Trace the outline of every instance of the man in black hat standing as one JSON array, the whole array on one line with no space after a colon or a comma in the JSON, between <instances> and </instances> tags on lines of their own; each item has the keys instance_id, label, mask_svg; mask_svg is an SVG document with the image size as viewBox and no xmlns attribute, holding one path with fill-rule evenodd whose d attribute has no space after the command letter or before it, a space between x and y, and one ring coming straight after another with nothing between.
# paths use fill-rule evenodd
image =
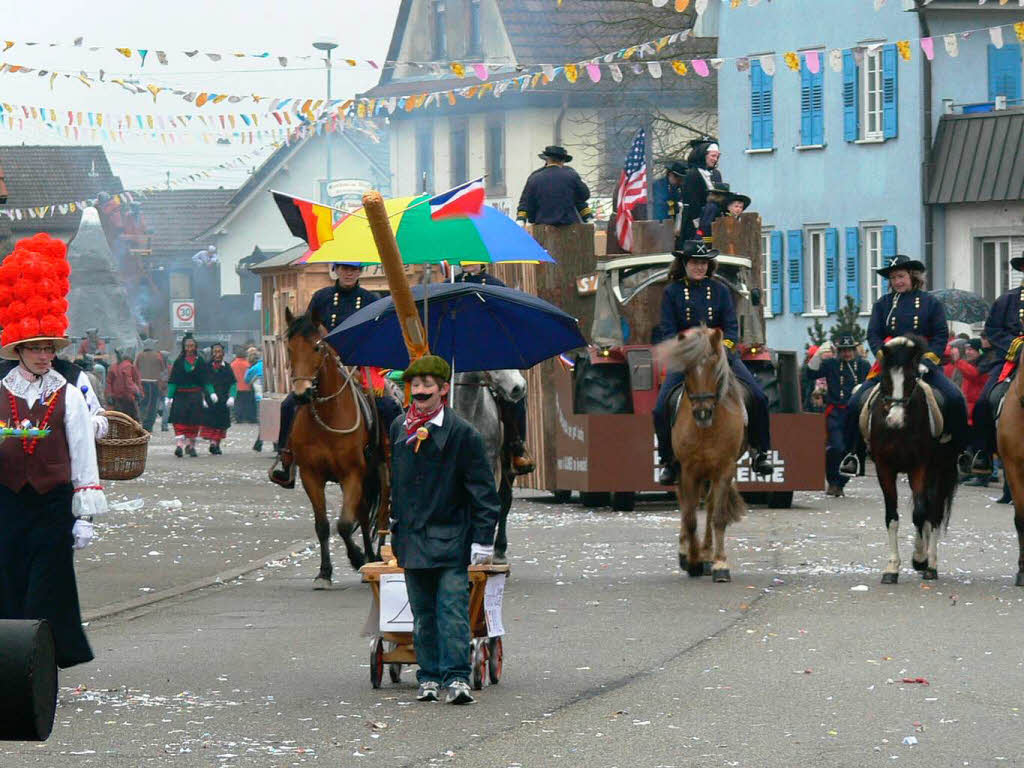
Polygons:
<instances>
[{"instance_id":1,"label":"man in black hat standing","mask_svg":"<svg viewBox=\"0 0 1024 768\"><path fill-rule=\"evenodd\" d=\"M846 449L850 451L840 464L839 472L848 477L856 475L861 467L856 453L863 443L859 425L859 414L866 395L878 382L877 375L880 369L878 359L883 346L889 339L909 333L923 337L929 349L920 362L927 370L922 379L941 393L945 401L946 428L958 453L966 447L968 426L965 401L962 393L945 375L940 365L948 340L948 326L943 305L931 294L924 290L924 263L901 254L890 258L885 267L875 270L879 275L889 280L891 290L875 302L867 330L867 341L877 360L865 383L850 399L845 418L844 436Z\"/></svg>"},{"instance_id":2,"label":"man in black hat standing","mask_svg":"<svg viewBox=\"0 0 1024 768\"><path fill-rule=\"evenodd\" d=\"M652 184L653 207L653 218L656 220L675 219L675 232L678 236L680 229L680 218L683 181L688 168L683 162L673 161L666 168L666 174Z\"/></svg>"},{"instance_id":3,"label":"man in black hat standing","mask_svg":"<svg viewBox=\"0 0 1024 768\"><path fill-rule=\"evenodd\" d=\"M984 327L984 334L995 351L998 362L992 369L989 378L975 404L972 417L976 442L971 446L974 453L971 470L974 474L986 476L991 474L993 466L992 456L996 449L996 428L994 410L991 401L991 393L1001 379L1006 380L1003 374L1006 362L1018 363L1022 343L1020 339L1024 334L1024 284L1002 295L992 306ZM1024 271L1024 257L1016 257L1011 260L1011 266L1018 271Z\"/></svg>"},{"instance_id":4,"label":"man in black hat standing","mask_svg":"<svg viewBox=\"0 0 1024 768\"><path fill-rule=\"evenodd\" d=\"M837 357L823 359L821 348L808 362L808 368L819 373L826 380L825 409L827 434L826 453L826 476L828 483L827 495L836 497L845 496L843 489L849 478L839 474L839 464L846 451L843 431L846 409L854 388L865 380L870 369L869 363L856 355L857 343L850 334L843 334L836 342Z\"/></svg>"},{"instance_id":5,"label":"man in black hat standing","mask_svg":"<svg viewBox=\"0 0 1024 768\"><path fill-rule=\"evenodd\" d=\"M562 226L588 221L594 216L588 204L590 191L577 172L565 164L573 159L562 146L547 146L539 156L546 164L530 174L522 192L517 211L517 221L539 224Z\"/></svg>"}]
</instances>

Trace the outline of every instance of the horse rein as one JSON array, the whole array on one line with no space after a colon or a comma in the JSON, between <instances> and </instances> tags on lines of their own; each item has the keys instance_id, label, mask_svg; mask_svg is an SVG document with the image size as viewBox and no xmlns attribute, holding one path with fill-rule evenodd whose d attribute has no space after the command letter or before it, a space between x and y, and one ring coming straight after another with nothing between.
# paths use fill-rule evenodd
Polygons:
<instances>
[{"instance_id":1,"label":"horse rein","mask_svg":"<svg viewBox=\"0 0 1024 768\"><path fill-rule=\"evenodd\" d=\"M313 397L309 403L314 420L323 429L333 434L345 435L350 434L359 429L362 423L362 410L354 384L351 369L343 365L339 359L328 351L324 346L322 340L318 340L314 345L321 355L321 362L316 372L323 370L329 355L335 360L339 370L344 376L344 381L335 393L322 397ZM355 422L350 428L342 429L334 428L325 423L316 408L316 403L325 403L341 395L348 387L351 391L356 413ZM291 377L292 387L298 381L308 381L315 391L317 376L311 377Z\"/></svg>"}]
</instances>

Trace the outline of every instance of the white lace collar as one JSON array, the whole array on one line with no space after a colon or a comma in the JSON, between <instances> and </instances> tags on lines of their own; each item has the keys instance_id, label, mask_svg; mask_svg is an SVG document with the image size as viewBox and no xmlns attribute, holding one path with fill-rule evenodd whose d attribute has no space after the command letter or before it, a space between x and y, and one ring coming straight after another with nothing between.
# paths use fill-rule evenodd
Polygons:
<instances>
[{"instance_id":1,"label":"white lace collar","mask_svg":"<svg viewBox=\"0 0 1024 768\"><path fill-rule=\"evenodd\" d=\"M29 381L21 375L19 368L15 367L3 378L2 383L4 387L16 396L26 401L31 408L37 399L46 399L55 391L67 384L66 378L52 369L45 374L41 379L34 381Z\"/></svg>"}]
</instances>

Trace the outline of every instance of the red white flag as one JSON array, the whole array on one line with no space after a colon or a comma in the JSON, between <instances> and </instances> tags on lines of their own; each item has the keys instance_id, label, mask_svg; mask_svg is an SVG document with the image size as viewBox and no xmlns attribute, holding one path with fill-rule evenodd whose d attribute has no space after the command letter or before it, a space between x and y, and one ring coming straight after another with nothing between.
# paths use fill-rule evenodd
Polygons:
<instances>
[{"instance_id":1,"label":"red white flag","mask_svg":"<svg viewBox=\"0 0 1024 768\"><path fill-rule=\"evenodd\" d=\"M648 203L647 190L645 144L645 129L639 129L636 134L631 148L628 154L616 193L616 235L620 245L626 252L631 252L633 245L633 209L636 205Z\"/></svg>"}]
</instances>

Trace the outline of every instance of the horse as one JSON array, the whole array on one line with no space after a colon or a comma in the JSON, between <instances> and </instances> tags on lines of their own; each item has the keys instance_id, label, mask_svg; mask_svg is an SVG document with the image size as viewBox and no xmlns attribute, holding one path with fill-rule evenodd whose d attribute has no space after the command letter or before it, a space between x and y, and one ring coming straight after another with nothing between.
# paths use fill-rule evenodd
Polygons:
<instances>
[{"instance_id":1,"label":"horse","mask_svg":"<svg viewBox=\"0 0 1024 768\"><path fill-rule=\"evenodd\" d=\"M680 333L678 337L662 344L659 353L670 369L680 370L685 377L682 393L674 414L671 434L673 450L681 466L675 492L682 513L679 541L679 565L691 578L703 575L710 559L713 582L723 583L731 580L725 549L725 531L727 526L743 518L745 505L735 485L736 462L746 449L745 407L742 387L731 371L721 330L702 326ZM706 497L706 522L703 543L698 539L696 510L701 499Z\"/></svg>"},{"instance_id":2,"label":"horse","mask_svg":"<svg viewBox=\"0 0 1024 768\"><path fill-rule=\"evenodd\" d=\"M1015 510L1014 522L1018 538L1019 550L1018 569L1015 585L1024 587L1024 441L1020 438L1024 427L1024 376L1018 370L1004 398L1002 408L997 420L997 447L1004 466L1004 472L1010 488Z\"/></svg>"},{"instance_id":3,"label":"horse","mask_svg":"<svg viewBox=\"0 0 1024 768\"><path fill-rule=\"evenodd\" d=\"M922 379L921 360L928 348L921 337L910 334L890 339L883 347L877 391L868 396L866 421L862 416L861 427L877 470L878 481L884 497L885 521L891 554L882 574L881 584L897 584L901 562L898 550L897 476L901 473L907 474L913 495L913 518L916 534L912 564L925 580L937 579L937 548L942 529L947 529L958 479L955 450L952 441L941 442L941 418L930 388Z\"/></svg>"},{"instance_id":4,"label":"horse","mask_svg":"<svg viewBox=\"0 0 1024 768\"><path fill-rule=\"evenodd\" d=\"M511 402L516 402L526 395L527 382L519 371L512 369L499 370L457 373L454 379L451 406L455 412L474 426L482 435L489 462L492 466L501 504L501 512L497 529L493 562L502 564L507 563L507 520L512 502L512 490L514 478L510 456L503 450L504 432L496 399L497 395Z\"/></svg>"},{"instance_id":5,"label":"horse","mask_svg":"<svg viewBox=\"0 0 1024 768\"><path fill-rule=\"evenodd\" d=\"M389 499L389 482L386 457L387 435L376 413L375 401L363 391L358 369L346 368L331 347L322 338L326 331L315 313L296 316L286 309L288 357L291 373L291 385L298 408L291 431L290 442L295 464L299 467L302 484L312 505L321 558L319 571L314 580L314 589L330 588L333 569L330 554L330 528L326 510L325 487L327 482L339 482L343 490L343 506L336 523L337 532L343 539L350 564L357 570L369 559L377 559L371 540L371 530L377 530ZM363 550L353 541L353 530L357 521L362 531Z\"/></svg>"}]
</instances>

